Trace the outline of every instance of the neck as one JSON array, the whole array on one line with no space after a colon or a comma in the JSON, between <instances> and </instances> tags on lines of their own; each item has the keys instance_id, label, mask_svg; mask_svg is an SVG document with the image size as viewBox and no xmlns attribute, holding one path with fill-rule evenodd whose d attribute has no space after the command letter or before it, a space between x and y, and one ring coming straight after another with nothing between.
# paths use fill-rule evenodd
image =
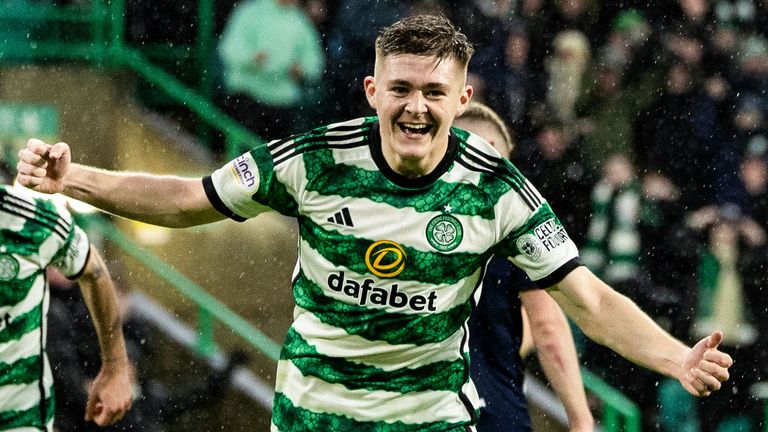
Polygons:
<instances>
[{"instance_id":1,"label":"neck","mask_svg":"<svg viewBox=\"0 0 768 432\"><path fill-rule=\"evenodd\" d=\"M443 144L434 148L429 154L424 157L403 157L399 155L390 148L385 146L382 149L383 156L386 162L393 171L407 178L416 178L426 176L433 172L444 158L448 147L448 140Z\"/></svg>"}]
</instances>

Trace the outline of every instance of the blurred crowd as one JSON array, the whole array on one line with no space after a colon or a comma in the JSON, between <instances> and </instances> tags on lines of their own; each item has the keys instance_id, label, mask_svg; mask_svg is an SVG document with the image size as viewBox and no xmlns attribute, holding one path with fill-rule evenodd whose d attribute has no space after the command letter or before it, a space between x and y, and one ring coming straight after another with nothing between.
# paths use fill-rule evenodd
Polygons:
<instances>
[{"instance_id":1,"label":"blurred crowd","mask_svg":"<svg viewBox=\"0 0 768 432\"><path fill-rule=\"evenodd\" d=\"M495 109L512 128L518 144L513 162L540 189L582 250L582 259L594 272L632 299L678 338L691 343L715 327L725 331L725 350L737 360L724 390L705 400L690 400L657 376L636 367L585 341L580 348L583 362L642 405L646 430L755 431L761 427L768 368L768 271L768 23L768 0L673 0L661 2L630 0L247 0L217 2L216 25L220 88L217 100L224 110L266 139L280 138L312 126L372 114L362 91L362 78L373 73L373 43L379 29L409 14L442 13L456 22L476 46L469 77L476 98ZM153 31L144 24L155 22L162 4L134 0L131 31L133 40L167 39L182 42L190 38L189 26L164 26Z\"/></svg>"}]
</instances>

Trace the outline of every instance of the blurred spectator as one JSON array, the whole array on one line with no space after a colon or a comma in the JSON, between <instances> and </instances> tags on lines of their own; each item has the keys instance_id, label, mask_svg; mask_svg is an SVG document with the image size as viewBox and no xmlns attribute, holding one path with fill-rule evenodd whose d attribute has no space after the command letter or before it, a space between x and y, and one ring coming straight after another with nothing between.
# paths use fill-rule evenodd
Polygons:
<instances>
[{"instance_id":1,"label":"blurred spectator","mask_svg":"<svg viewBox=\"0 0 768 432\"><path fill-rule=\"evenodd\" d=\"M354 0L341 0L329 35L328 50L329 67L328 78L330 82L329 99L326 116L332 116L331 121L356 117L362 113L374 114L362 92L364 76L373 75L374 53L371 49L379 30L406 16L410 10L405 0L377 0L375 8L365 2Z\"/></svg>"},{"instance_id":2,"label":"blurred spectator","mask_svg":"<svg viewBox=\"0 0 768 432\"><path fill-rule=\"evenodd\" d=\"M542 99L544 81L535 74L529 63L529 52L530 40L525 22L519 19L509 20L505 28L497 34L500 40L492 45L492 51L485 52L487 57L485 63L473 62L470 66L470 71L479 75L487 83L492 83L493 91L486 93L486 102L491 107L515 130L519 140L525 140L532 137L532 123L536 123L531 117L533 112L540 111L543 104L536 102ZM539 104L539 108L533 106Z\"/></svg>"},{"instance_id":3,"label":"blurred spectator","mask_svg":"<svg viewBox=\"0 0 768 432\"><path fill-rule=\"evenodd\" d=\"M332 28L333 20L340 2L340 0L304 0L304 7L306 13L317 29L320 35L324 45L327 49L328 35Z\"/></svg>"},{"instance_id":4,"label":"blurred spectator","mask_svg":"<svg viewBox=\"0 0 768 432\"><path fill-rule=\"evenodd\" d=\"M545 59L553 55L555 40L560 33L568 31L577 31L586 37L589 46L597 46L603 43L604 33L600 33L596 24L599 18L600 2L595 0L556 0L549 2L545 2L540 11L534 15L530 16L529 23L532 35L537 35L532 39L531 54L531 61L534 68L540 71L545 67Z\"/></svg>"},{"instance_id":5,"label":"blurred spectator","mask_svg":"<svg viewBox=\"0 0 768 432\"><path fill-rule=\"evenodd\" d=\"M723 77L727 80L732 80L738 74L738 64L736 56L738 49L737 45L740 34L735 27L724 25L719 25L713 30L711 49L707 54L706 65L707 69L711 71L713 75L719 75Z\"/></svg>"},{"instance_id":6,"label":"blurred spectator","mask_svg":"<svg viewBox=\"0 0 768 432\"><path fill-rule=\"evenodd\" d=\"M768 232L768 153L764 153L760 156L752 154L747 155L740 166L740 175L744 189L741 194L742 200L739 204L743 210L744 214L761 225L764 230Z\"/></svg>"},{"instance_id":7,"label":"blurred spectator","mask_svg":"<svg viewBox=\"0 0 768 432\"><path fill-rule=\"evenodd\" d=\"M484 52L499 42L499 33L511 20L515 19L514 14L515 0L443 0L450 19L460 27L462 31L475 46L476 49L474 63L482 63L485 59Z\"/></svg>"},{"instance_id":8,"label":"blurred spectator","mask_svg":"<svg viewBox=\"0 0 768 432\"><path fill-rule=\"evenodd\" d=\"M592 191L592 212L587 235L587 242L581 253L584 263L596 274L608 283L612 285L626 281L637 276L641 246L639 229L641 204L641 189L630 159L624 153L611 155L606 161L602 176Z\"/></svg>"},{"instance_id":9,"label":"blurred spectator","mask_svg":"<svg viewBox=\"0 0 768 432\"><path fill-rule=\"evenodd\" d=\"M728 126L728 135L723 137L717 159L717 185L718 196L717 203L735 203L741 208L747 206L752 197L747 195L743 182L739 175L743 161L749 156L755 156L759 158L768 154L768 131L764 114L758 98L750 94L737 98L735 109L729 110L730 122Z\"/></svg>"},{"instance_id":10,"label":"blurred spectator","mask_svg":"<svg viewBox=\"0 0 768 432\"><path fill-rule=\"evenodd\" d=\"M643 255L647 249L660 246L644 244L642 234L644 197L635 169L627 155L618 153L608 157L602 171L602 175L592 191L592 211L586 243L581 254L585 264L614 288L634 301L655 320L669 331L673 328L672 319L685 319L680 307L682 295L655 283L650 275L657 272L656 267L651 271L644 267ZM650 429L655 420L656 398L654 388L659 375L636 367L614 353L591 341L587 340L582 357L587 366L623 391L632 395L632 399L642 407L644 414L645 429Z\"/></svg>"},{"instance_id":11,"label":"blurred spectator","mask_svg":"<svg viewBox=\"0 0 768 432\"><path fill-rule=\"evenodd\" d=\"M547 74L546 93L547 106L558 120L570 126L575 119L576 103L583 90L585 82L585 75L589 68L591 51L588 39L581 32L569 30L560 33L554 38L552 55L547 57L545 66Z\"/></svg>"},{"instance_id":12,"label":"blurred spectator","mask_svg":"<svg viewBox=\"0 0 768 432\"><path fill-rule=\"evenodd\" d=\"M623 72L622 82L633 83L637 80L646 81L650 76L655 81L660 81L665 57L657 34L653 30L644 13L636 9L627 9L619 13L613 22L604 45L601 46L599 55L603 63L620 68Z\"/></svg>"},{"instance_id":13,"label":"blurred spectator","mask_svg":"<svg viewBox=\"0 0 768 432\"><path fill-rule=\"evenodd\" d=\"M653 102L656 77L649 75L625 84L625 76L621 67L611 63L611 59L601 59L595 66L594 75L586 91L581 97L577 105L578 122L577 131L584 136L583 156L590 171L598 173L610 154L621 153L627 155L630 160L634 160L633 125L640 112L644 110Z\"/></svg>"},{"instance_id":14,"label":"blurred spectator","mask_svg":"<svg viewBox=\"0 0 768 432\"><path fill-rule=\"evenodd\" d=\"M302 130L303 124L296 123L310 110L305 95L308 90L319 85L319 79L323 71L325 59L319 34L300 7L298 0L249 0L236 6L224 31L219 46L224 68L223 78L225 91L224 106L229 114L263 138L268 140L285 137Z\"/></svg>"},{"instance_id":15,"label":"blurred spectator","mask_svg":"<svg viewBox=\"0 0 768 432\"><path fill-rule=\"evenodd\" d=\"M661 2L646 10L656 30L664 36L671 36L680 35L684 33L695 37L704 38L711 32L714 21L714 14L708 0L675 0L677 1Z\"/></svg>"},{"instance_id":16,"label":"blurred spectator","mask_svg":"<svg viewBox=\"0 0 768 432\"><path fill-rule=\"evenodd\" d=\"M712 8L714 13L714 17L718 25L738 28L744 30L750 30L754 29L757 21L760 0L716 0L712 2Z\"/></svg>"},{"instance_id":17,"label":"blurred spectator","mask_svg":"<svg viewBox=\"0 0 768 432\"><path fill-rule=\"evenodd\" d=\"M761 402L750 393L750 389L757 381L764 380L764 366L754 367L765 363L765 336L760 334L757 324L766 320L765 303L757 301L766 299L763 292L767 288L765 270L768 260L766 256L766 242L768 238L764 229L752 219L741 213L739 207L730 204L718 207L710 206L694 213L688 218L690 226L701 231L707 242L700 278L702 293L699 311L693 331L692 338L709 328L717 327L730 335L722 342L736 356L753 360L731 371L731 377L723 392L710 400L700 401L702 407L699 417L703 432L711 432L723 430L755 431L762 414Z\"/></svg>"},{"instance_id":18,"label":"blurred spectator","mask_svg":"<svg viewBox=\"0 0 768 432\"><path fill-rule=\"evenodd\" d=\"M752 35L744 38L737 47L739 74L734 80L734 92L741 95L751 95L757 99L758 104L763 111L763 116L768 116L768 40L762 36Z\"/></svg>"},{"instance_id":19,"label":"blurred spectator","mask_svg":"<svg viewBox=\"0 0 768 432\"><path fill-rule=\"evenodd\" d=\"M714 191L712 171L715 153L713 140L716 136L717 114L715 102L700 89L694 74L685 63L675 62L667 70L665 91L653 104L637 118L634 128L635 151L647 193L655 200L677 205L680 209L693 210L714 201Z\"/></svg>"}]
</instances>

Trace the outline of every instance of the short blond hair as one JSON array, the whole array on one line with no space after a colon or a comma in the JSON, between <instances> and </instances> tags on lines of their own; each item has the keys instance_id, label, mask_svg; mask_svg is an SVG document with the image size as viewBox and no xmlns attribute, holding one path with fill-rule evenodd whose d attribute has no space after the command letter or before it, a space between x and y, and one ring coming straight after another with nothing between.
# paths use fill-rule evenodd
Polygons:
<instances>
[{"instance_id":1,"label":"short blond hair","mask_svg":"<svg viewBox=\"0 0 768 432\"><path fill-rule=\"evenodd\" d=\"M505 142L504 144L509 147L511 153L515 146L515 142L509 129L506 124L498 114L492 109L486 105L479 102L472 101L458 119L470 121L475 121L484 122L492 125L503 138Z\"/></svg>"}]
</instances>

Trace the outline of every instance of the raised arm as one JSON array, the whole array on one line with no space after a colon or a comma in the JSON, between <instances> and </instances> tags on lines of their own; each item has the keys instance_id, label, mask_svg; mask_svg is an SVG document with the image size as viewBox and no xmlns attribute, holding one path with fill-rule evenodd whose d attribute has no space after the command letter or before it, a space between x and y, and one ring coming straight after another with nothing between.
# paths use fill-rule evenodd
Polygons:
<instances>
[{"instance_id":1,"label":"raised arm","mask_svg":"<svg viewBox=\"0 0 768 432\"><path fill-rule=\"evenodd\" d=\"M71 163L70 147L65 143L50 145L36 139L30 139L25 148L19 152L19 161L17 165L19 183L36 191L46 193L61 193L117 215L157 225L172 227L185 227L223 220L225 216L215 210L206 195L200 178L183 178L175 176L108 171Z\"/></svg>"},{"instance_id":2,"label":"raised arm","mask_svg":"<svg viewBox=\"0 0 768 432\"><path fill-rule=\"evenodd\" d=\"M698 396L706 396L721 387L721 382L729 379L728 369L732 363L731 357L717 349L723 335L718 331L698 342L693 348L689 348L663 330L628 298L615 291L582 266L572 271L549 292L563 309L591 339L610 348L632 362L678 380L689 393Z\"/></svg>"},{"instance_id":3,"label":"raised arm","mask_svg":"<svg viewBox=\"0 0 768 432\"><path fill-rule=\"evenodd\" d=\"M117 300L117 295L113 282L101 256L95 248L91 246L88 261L79 281L84 300L91 315L99 343L101 356L101 369L89 389L85 417L87 421L93 421L100 426L110 425L120 420L131 406L132 386L130 378L130 367L125 344Z\"/></svg>"},{"instance_id":4,"label":"raised arm","mask_svg":"<svg viewBox=\"0 0 768 432\"><path fill-rule=\"evenodd\" d=\"M570 327L562 311L555 301L546 292L539 290L522 291L520 297L529 321L534 344L541 365L551 385L565 407L569 422L569 431L590 432L594 430L594 420L588 405L581 377L578 359Z\"/></svg>"}]
</instances>

